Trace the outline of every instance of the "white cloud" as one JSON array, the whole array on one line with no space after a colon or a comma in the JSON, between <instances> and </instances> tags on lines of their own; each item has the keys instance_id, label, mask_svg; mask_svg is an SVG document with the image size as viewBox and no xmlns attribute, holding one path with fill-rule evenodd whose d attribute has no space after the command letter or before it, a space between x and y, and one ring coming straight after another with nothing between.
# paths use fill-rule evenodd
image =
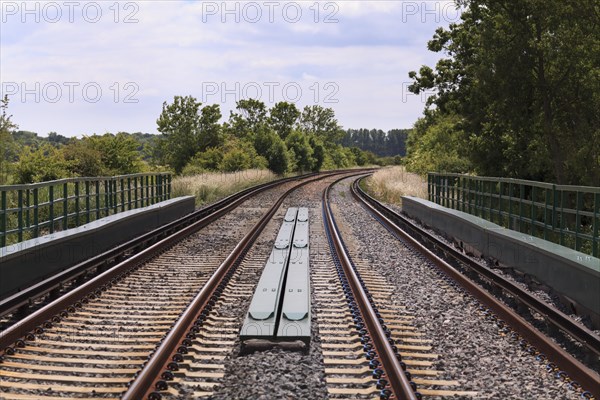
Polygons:
<instances>
[{"instance_id":1,"label":"white cloud","mask_svg":"<svg viewBox=\"0 0 600 400\"><path fill-rule=\"evenodd\" d=\"M410 2L376 1L320 2L318 18L314 12L314 2L297 2L302 9L302 19L295 23L287 22L281 11L286 3L282 3L270 22L267 8L262 8L262 19L255 24L240 13L240 23L233 22L236 16L211 9L199 2L166 2L136 1L137 9L120 10L118 24L113 21L112 2L103 3L103 18L97 23L88 23L80 17L74 24L64 20L57 23L33 22L21 23L19 15L2 25L0 76L5 93L9 83L25 84L24 89L33 90L39 85L38 104L33 94L26 95L23 102L21 89L11 97L10 111L21 128L44 134L52 130L67 135L120 130L152 132L163 101L170 101L174 95L192 95L222 104L222 112L226 117L235 97L227 91L250 92L256 84L261 88L264 101L269 105L270 89L278 100L286 99L283 87L293 90L296 84L302 88L299 106L314 102L317 91L320 104L334 108L340 122L346 127L364 127L388 129L409 127L420 115L424 104L417 98L403 96L408 71L417 69L423 64L432 65L439 57L426 51L426 43L438 25L448 25L442 17L439 22L425 9L414 11ZM92 104L82 91L85 84L97 84L102 90L101 100ZM62 87L63 96L57 104L47 101L54 83ZM74 101L70 103L68 82L77 82ZM327 24L322 20L333 11L339 23ZM122 19L133 11L138 23L122 23ZM337 84L336 103L323 103L325 96L335 92ZM208 97L203 91L216 85L218 92ZM446 2L439 2L438 10L444 10ZM138 103L126 103L127 96ZM241 11L246 3L238 3Z\"/></svg>"}]
</instances>

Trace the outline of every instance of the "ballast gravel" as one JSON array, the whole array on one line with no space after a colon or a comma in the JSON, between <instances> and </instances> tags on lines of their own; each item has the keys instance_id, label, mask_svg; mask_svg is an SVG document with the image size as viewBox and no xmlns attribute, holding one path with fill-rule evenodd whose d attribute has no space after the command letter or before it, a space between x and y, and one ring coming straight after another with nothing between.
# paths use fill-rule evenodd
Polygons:
<instances>
[{"instance_id":1,"label":"ballast gravel","mask_svg":"<svg viewBox=\"0 0 600 400\"><path fill-rule=\"evenodd\" d=\"M261 400L300 400L318 400L327 399L327 392L325 384L321 349L315 317L315 311L313 307L312 332L310 350L306 353L284 350L277 348L255 352L243 355L239 353L240 347L239 339L236 340L234 353L224 360L225 374L219 385L215 387L211 399L218 400L244 399ZM290 194L276 214L275 221L271 221L258 239L254 252L263 254L265 262L270 252L287 207L309 207L309 216L310 224L320 223L320 197L323 190L334 178L330 178L309 184ZM229 310L237 317L241 326L249 306L251 298L240 299L236 307ZM257 284L262 268L252 279L241 283ZM320 247L314 244L315 251ZM313 243L309 243L312 249Z\"/></svg>"},{"instance_id":2,"label":"ballast gravel","mask_svg":"<svg viewBox=\"0 0 600 400\"><path fill-rule=\"evenodd\" d=\"M350 178L337 185L331 193L331 199L335 206L336 222L344 226L344 231L353 233L344 235L344 240L353 244L347 247L358 249L352 256L354 261L365 260L373 271L386 276L389 282L395 286L397 299L415 316L414 326L428 338L432 340L433 352L440 355L434 367L446 376L459 381L461 390L477 391L475 398L506 399L579 399L579 394L567 388L566 384L546 371L545 365L521 349L517 340L502 334L496 324L485 317L473 297L464 295L441 279L433 265L425 261L399 241L377 222L353 199L349 191Z\"/></svg>"}]
</instances>

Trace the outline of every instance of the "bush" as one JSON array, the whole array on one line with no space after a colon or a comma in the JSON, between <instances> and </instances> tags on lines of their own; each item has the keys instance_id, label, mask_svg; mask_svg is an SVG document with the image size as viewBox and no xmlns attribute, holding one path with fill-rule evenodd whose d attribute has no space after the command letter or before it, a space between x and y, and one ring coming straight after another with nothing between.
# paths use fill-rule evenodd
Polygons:
<instances>
[{"instance_id":1,"label":"bush","mask_svg":"<svg viewBox=\"0 0 600 400\"><path fill-rule=\"evenodd\" d=\"M269 150L268 161L268 168L276 174L281 175L288 171L289 163L289 157L286 145L280 138L276 138L278 139L274 141Z\"/></svg>"},{"instance_id":2,"label":"bush","mask_svg":"<svg viewBox=\"0 0 600 400\"><path fill-rule=\"evenodd\" d=\"M223 148L210 148L205 151L196 154L184 168L182 171L182 175L187 176L193 175L207 171L217 171L223 159Z\"/></svg>"},{"instance_id":3,"label":"bush","mask_svg":"<svg viewBox=\"0 0 600 400\"><path fill-rule=\"evenodd\" d=\"M28 146L25 147L20 154L18 162L16 166L14 175L15 183L22 184L54 180L63 178L68 176L67 163L61 151L49 144L47 144L35 150Z\"/></svg>"},{"instance_id":4,"label":"bush","mask_svg":"<svg viewBox=\"0 0 600 400\"><path fill-rule=\"evenodd\" d=\"M306 135L298 131L294 131L286 137L286 146L293 152L295 159L295 170L300 172L313 170L314 163L313 150Z\"/></svg>"},{"instance_id":5,"label":"bush","mask_svg":"<svg viewBox=\"0 0 600 400\"><path fill-rule=\"evenodd\" d=\"M219 170L227 172L233 172L251 168L262 169L267 167L268 163L266 159L262 156L259 156L253 146L250 144L243 142L228 150L224 155L219 165Z\"/></svg>"}]
</instances>

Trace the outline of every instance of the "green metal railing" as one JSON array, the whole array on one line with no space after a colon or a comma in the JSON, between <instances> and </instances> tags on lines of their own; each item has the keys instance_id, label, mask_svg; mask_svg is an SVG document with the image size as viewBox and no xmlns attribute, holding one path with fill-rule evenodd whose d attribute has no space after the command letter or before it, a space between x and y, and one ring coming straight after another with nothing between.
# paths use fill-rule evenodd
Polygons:
<instances>
[{"instance_id":1,"label":"green metal railing","mask_svg":"<svg viewBox=\"0 0 600 400\"><path fill-rule=\"evenodd\" d=\"M447 173L428 173L428 192L429 200L443 206L469 213L511 229L534 236L598 257L599 253L600 205L600 187L571 186L505 178L484 177Z\"/></svg>"},{"instance_id":2,"label":"green metal railing","mask_svg":"<svg viewBox=\"0 0 600 400\"><path fill-rule=\"evenodd\" d=\"M149 173L106 177L92 177L70 178L53 181L22 185L0 186L0 247L85 224L103 217L120 212L150 205L171 198L171 175L167 173Z\"/></svg>"}]
</instances>

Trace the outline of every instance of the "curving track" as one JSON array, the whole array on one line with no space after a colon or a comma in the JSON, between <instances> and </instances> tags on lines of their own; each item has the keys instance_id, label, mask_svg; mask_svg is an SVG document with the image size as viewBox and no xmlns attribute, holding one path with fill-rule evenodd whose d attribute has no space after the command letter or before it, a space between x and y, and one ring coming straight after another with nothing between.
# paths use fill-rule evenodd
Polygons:
<instances>
[{"instance_id":1,"label":"curving track","mask_svg":"<svg viewBox=\"0 0 600 400\"><path fill-rule=\"evenodd\" d=\"M186 399L208 397L215 399L249 398L356 399L482 398L496 392L506 395L507 390L465 380L462 371L444 368L453 364L456 353L446 353L423 320L427 310L417 309L400 287L394 271L380 268L380 259L404 257L439 263L428 250L408 256L418 245L405 237L399 255L380 254L373 258L369 245L356 237L378 231L357 202L366 197L355 187L353 192L330 189L338 182L366 171L348 171L285 182L259 193L253 192L202 217L157 239L147 248L40 309L0 334L0 345L6 349L0 360L0 399L122 398L127 399ZM239 332L244 316L287 207L310 207L312 337L307 354L273 349L247 354L240 353ZM454 305L471 296L457 290L455 281L446 277L439 288ZM373 216L396 236L400 235L390 214L370 199ZM475 323L497 325L498 317L490 323L490 312L486 312L487 318ZM586 390L598 375L590 375L591 381L580 379ZM381 237L375 247L380 249L390 239ZM536 393L524 387L519 393ZM351 216L360 208L361 218ZM548 385L545 379L534 384ZM576 385L567 378L572 390ZM559 389L547 393L564 393Z\"/></svg>"},{"instance_id":2,"label":"curving track","mask_svg":"<svg viewBox=\"0 0 600 400\"><path fill-rule=\"evenodd\" d=\"M239 248L239 242L249 228L253 232L257 224L264 223L273 207L268 206L281 196L271 190L241 200L235 209L220 218L209 216L163 240L64 296L2 332L0 340L5 351L0 364L0 387L3 399L76 398L120 397L152 352L178 319L182 311L200 289L205 286L226 257ZM293 189L299 184L285 181L278 190Z\"/></svg>"}]
</instances>

